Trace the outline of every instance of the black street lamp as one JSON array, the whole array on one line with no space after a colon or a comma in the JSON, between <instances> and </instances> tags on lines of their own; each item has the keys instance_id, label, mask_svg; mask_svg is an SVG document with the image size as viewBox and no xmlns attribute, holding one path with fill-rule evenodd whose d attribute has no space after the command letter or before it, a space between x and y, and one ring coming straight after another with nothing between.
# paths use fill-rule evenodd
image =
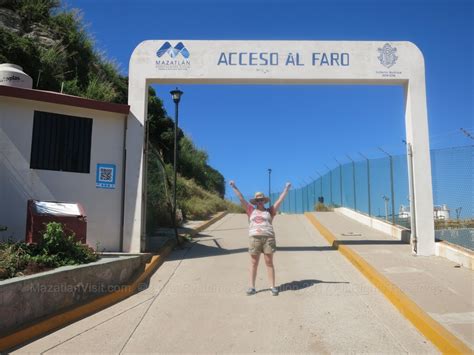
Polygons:
<instances>
[{"instance_id":1,"label":"black street lamp","mask_svg":"<svg viewBox=\"0 0 474 355\"><path fill-rule=\"evenodd\" d=\"M179 246L180 242L178 234L176 215L177 209L177 165L178 155L177 142L178 120L178 108L181 96L184 93L177 88L175 90L169 91L175 104L175 113L174 136L174 163L173 167L174 173L174 177L173 182L174 180L173 211L173 225L175 233L176 240Z\"/></svg>"},{"instance_id":2,"label":"black street lamp","mask_svg":"<svg viewBox=\"0 0 474 355\"><path fill-rule=\"evenodd\" d=\"M271 206L272 203L271 198L271 175L272 169L269 168L268 170L269 182L269 198L270 200L269 205Z\"/></svg>"}]
</instances>

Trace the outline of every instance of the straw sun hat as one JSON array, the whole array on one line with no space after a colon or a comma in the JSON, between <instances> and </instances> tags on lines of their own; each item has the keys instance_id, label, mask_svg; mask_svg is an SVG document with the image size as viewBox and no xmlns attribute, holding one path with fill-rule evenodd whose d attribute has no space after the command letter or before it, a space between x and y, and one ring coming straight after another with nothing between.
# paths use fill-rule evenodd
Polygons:
<instances>
[{"instance_id":1,"label":"straw sun hat","mask_svg":"<svg viewBox=\"0 0 474 355\"><path fill-rule=\"evenodd\" d=\"M249 201L251 204L256 205L257 203L256 199L262 199L264 203L268 203L269 202L269 198L265 196L263 192L256 192L253 199L249 199L251 200Z\"/></svg>"}]
</instances>

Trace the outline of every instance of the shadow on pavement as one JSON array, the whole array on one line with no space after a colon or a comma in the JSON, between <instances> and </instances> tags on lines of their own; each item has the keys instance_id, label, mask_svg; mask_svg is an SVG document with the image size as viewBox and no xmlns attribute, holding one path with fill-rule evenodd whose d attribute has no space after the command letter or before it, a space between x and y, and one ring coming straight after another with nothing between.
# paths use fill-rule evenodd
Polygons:
<instances>
[{"instance_id":1,"label":"shadow on pavement","mask_svg":"<svg viewBox=\"0 0 474 355\"><path fill-rule=\"evenodd\" d=\"M290 291L296 291L308 288L320 283L329 284L347 284L350 282L343 282L325 281L314 279L304 279L306 280L302 280L294 281L282 284L278 286L277 287L280 293ZM269 288L264 288L266 289L261 289L256 291L256 293L265 292L269 292L272 290Z\"/></svg>"},{"instance_id":2,"label":"shadow on pavement","mask_svg":"<svg viewBox=\"0 0 474 355\"><path fill-rule=\"evenodd\" d=\"M296 291L311 287L315 285L320 283L333 284L347 284L350 282L345 282L325 281L313 279L306 279L304 280L294 281L280 285L278 288L280 292L292 291Z\"/></svg>"},{"instance_id":3,"label":"shadow on pavement","mask_svg":"<svg viewBox=\"0 0 474 355\"><path fill-rule=\"evenodd\" d=\"M192 243L188 242L183 245L183 248L188 250L185 254L184 259L190 259L219 256L248 252L248 246L232 249L226 249L222 244L221 240L224 239L212 235L204 234L198 234ZM405 242L397 240L335 240L332 245L322 246L313 246L309 245L301 246L277 246L277 254L283 252L319 252L336 251L340 245L405 245ZM182 258L182 254L173 252L166 260L176 260Z\"/></svg>"},{"instance_id":4,"label":"shadow on pavement","mask_svg":"<svg viewBox=\"0 0 474 355\"><path fill-rule=\"evenodd\" d=\"M225 249L218 240L223 239L210 235L200 234L198 239L196 239L194 243L186 243L184 248L190 249L185 255L184 259L190 259L208 257L227 255L239 253L248 253L248 247L245 247L233 249ZM324 251L335 251L335 248L331 246L279 246L276 253L283 252ZM173 252L167 259L168 261L181 259L181 254ZM203 242L211 242L213 245L204 244Z\"/></svg>"},{"instance_id":5,"label":"shadow on pavement","mask_svg":"<svg viewBox=\"0 0 474 355\"><path fill-rule=\"evenodd\" d=\"M245 230L248 231L248 227L244 227L246 228L235 228L219 229L214 229L210 228L206 231L210 232L227 231L241 230ZM199 234L195 236L198 237L202 236L202 234Z\"/></svg>"}]
</instances>

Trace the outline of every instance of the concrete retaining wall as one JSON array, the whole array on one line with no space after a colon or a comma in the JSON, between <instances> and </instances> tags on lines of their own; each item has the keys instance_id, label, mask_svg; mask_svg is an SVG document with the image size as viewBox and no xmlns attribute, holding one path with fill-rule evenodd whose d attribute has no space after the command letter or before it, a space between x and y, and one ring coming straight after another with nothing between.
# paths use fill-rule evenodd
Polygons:
<instances>
[{"instance_id":1,"label":"concrete retaining wall","mask_svg":"<svg viewBox=\"0 0 474 355\"><path fill-rule=\"evenodd\" d=\"M465 267L469 269L474 270L474 263L473 261L474 257L474 253L469 250L445 241L436 242L436 255L442 257L446 258Z\"/></svg>"},{"instance_id":2,"label":"concrete retaining wall","mask_svg":"<svg viewBox=\"0 0 474 355\"><path fill-rule=\"evenodd\" d=\"M6 334L28 323L76 305L84 303L104 294L118 290L127 285L136 274L143 272L146 263L151 255L138 255L106 256L96 262L88 264L62 267L46 272L0 281L0 334Z\"/></svg>"},{"instance_id":3,"label":"concrete retaining wall","mask_svg":"<svg viewBox=\"0 0 474 355\"><path fill-rule=\"evenodd\" d=\"M343 208L336 208L335 211L336 212L382 232L390 235L397 239L401 240L407 243L410 243L410 231L402 227L392 225L383 221L368 216L350 209L341 207ZM435 244L435 255L440 256L472 270L474 269L474 253L467 249L445 241L437 241Z\"/></svg>"},{"instance_id":4,"label":"concrete retaining wall","mask_svg":"<svg viewBox=\"0 0 474 355\"><path fill-rule=\"evenodd\" d=\"M345 216L353 219L363 224L380 231L406 243L410 243L410 231L407 229L399 226L395 226L391 224L381 220L374 218L353 210L346 208L342 207L334 209L336 212Z\"/></svg>"}]
</instances>

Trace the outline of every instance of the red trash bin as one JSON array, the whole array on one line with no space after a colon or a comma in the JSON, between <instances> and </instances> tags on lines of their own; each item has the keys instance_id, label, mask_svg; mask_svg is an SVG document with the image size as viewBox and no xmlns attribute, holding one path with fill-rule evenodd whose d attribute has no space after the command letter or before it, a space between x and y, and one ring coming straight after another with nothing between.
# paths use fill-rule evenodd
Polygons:
<instances>
[{"instance_id":1,"label":"red trash bin","mask_svg":"<svg viewBox=\"0 0 474 355\"><path fill-rule=\"evenodd\" d=\"M70 235L74 233L76 240L86 244L87 225L87 221L84 209L79 203L74 203L51 201L28 200L27 210L26 236L25 241L28 243L37 243L41 241L44 232L46 228L46 224L50 222L57 222L63 224L66 235Z\"/></svg>"}]
</instances>

